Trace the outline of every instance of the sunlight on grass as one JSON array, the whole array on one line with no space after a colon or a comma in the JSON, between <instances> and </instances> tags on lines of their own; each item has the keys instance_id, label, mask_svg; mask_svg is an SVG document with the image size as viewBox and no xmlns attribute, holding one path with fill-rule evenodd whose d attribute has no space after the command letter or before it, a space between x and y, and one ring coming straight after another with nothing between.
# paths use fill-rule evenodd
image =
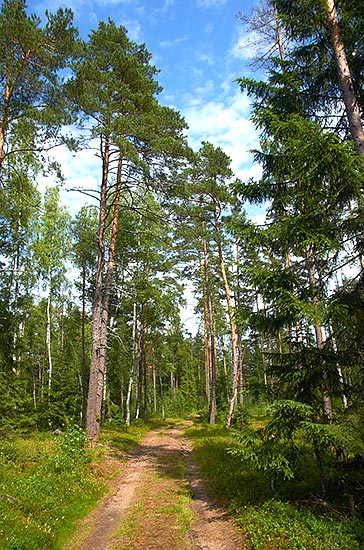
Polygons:
<instances>
[{"instance_id":1,"label":"sunlight on grass","mask_svg":"<svg viewBox=\"0 0 364 550\"><path fill-rule=\"evenodd\" d=\"M311 475L315 470L315 465L309 462L302 443L302 451L305 458L302 462L302 471L311 472L306 482L299 478L291 482L281 481L275 483L275 492L273 492L270 478L262 473L251 469L249 464L228 453L226 449L235 447L239 444L232 437L233 430L229 431L222 427L197 424L186 430L186 434L192 439L194 447L193 453L203 472L209 479L215 491L227 504L233 516L246 534L252 550L358 550L364 546L364 523L360 521L349 521L345 516L331 513L300 504L297 500L300 495L315 494L318 482L317 475ZM254 428L265 426L267 419L260 413L257 418L251 418L251 424Z\"/></svg>"},{"instance_id":2,"label":"sunlight on grass","mask_svg":"<svg viewBox=\"0 0 364 550\"><path fill-rule=\"evenodd\" d=\"M97 503L106 490L106 482L114 473L101 467L108 446L115 452L127 452L140 442L150 427L143 424L123 430L110 428L103 430L99 444L91 450L87 448L87 444L84 433L76 427L58 437L48 433L35 433L24 436L12 435L0 442L0 529L0 550L60 550L72 532L76 521L88 513Z\"/></svg>"}]
</instances>

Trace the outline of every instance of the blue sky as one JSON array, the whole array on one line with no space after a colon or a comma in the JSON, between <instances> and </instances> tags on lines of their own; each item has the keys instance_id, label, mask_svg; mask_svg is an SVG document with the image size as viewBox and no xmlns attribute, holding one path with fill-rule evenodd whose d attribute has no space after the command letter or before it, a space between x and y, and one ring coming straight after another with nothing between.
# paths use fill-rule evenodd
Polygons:
<instances>
[{"instance_id":1,"label":"blue sky","mask_svg":"<svg viewBox=\"0 0 364 550\"><path fill-rule=\"evenodd\" d=\"M248 63L251 55L242 24L237 15L240 10L247 15L256 0L68 0L29 0L28 10L42 16L47 8L52 13L60 7L70 7L74 13L74 22L85 39L91 30L97 28L98 22L109 17L117 24L124 25L128 30L130 38L138 43L144 43L153 56L152 61L160 71L157 79L164 89L159 98L161 102L178 110L185 119L189 127L188 134L190 144L196 151L204 139L220 147L230 156L235 175L245 180L259 173L259 168L252 165L249 150L257 146L257 137L249 118L250 108L248 98L241 93L235 79L241 76L253 75ZM91 152L84 152L74 159L66 151L58 152L65 167L66 187L82 186L86 187L97 186L98 170L97 159L93 158ZM82 199L69 192L68 197L72 211L77 210ZM90 170L94 165L95 171Z\"/></svg>"}]
</instances>

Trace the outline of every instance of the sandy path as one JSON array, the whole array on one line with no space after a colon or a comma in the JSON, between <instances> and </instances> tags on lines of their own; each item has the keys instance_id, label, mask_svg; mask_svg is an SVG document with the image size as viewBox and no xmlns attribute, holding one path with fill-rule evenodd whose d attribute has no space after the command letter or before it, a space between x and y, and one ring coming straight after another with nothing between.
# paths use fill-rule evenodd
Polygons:
<instances>
[{"instance_id":1,"label":"sandy path","mask_svg":"<svg viewBox=\"0 0 364 550\"><path fill-rule=\"evenodd\" d=\"M191 455L191 443L182 435L185 425L172 428L155 430L148 433L141 445L128 454L124 463L120 463L120 473L114 481L110 492L93 512L82 521L76 535L64 548L71 550L245 550L244 540L241 532L231 521L209 493L206 482L202 479L197 466ZM181 526L180 515L190 514L187 525Z\"/></svg>"}]
</instances>

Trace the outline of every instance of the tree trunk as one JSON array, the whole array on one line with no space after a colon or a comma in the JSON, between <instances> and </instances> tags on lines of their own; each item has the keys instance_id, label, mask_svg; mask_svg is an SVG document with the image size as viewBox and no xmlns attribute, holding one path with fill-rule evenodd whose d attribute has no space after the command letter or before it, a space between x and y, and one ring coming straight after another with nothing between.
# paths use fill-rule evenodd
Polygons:
<instances>
[{"instance_id":1,"label":"tree trunk","mask_svg":"<svg viewBox=\"0 0 364 550\"><path fill-rule=\"evenodd\" d=\"M8 116L10 105L10 100L13 93L13 89L9 86L8 81L5 86L5 92L3 98L3 103L2 112L3 112L0 123L0 173L2 169L5 156L6 133L6 129L8 124L7 114Z\"/></svg>"},{"instance_id":2,"label":"tree trunk","mask_svg":"<svg viewBox=\"0 0 364 550\"><path fill-rule=\"evenodd\" d=\"M133 320L132 343L133 348L132 357L132 365L130 373L127 395L126 402L126 425L130 427L131 415L131 409L130 405L131 401L132 389L134 378L138 363L138 346L136 334L137 334L137 323L136 306L136 302L133 305Z\"/></svg>"},{"instance_id":3,"label":"tree trunk","mask_svg":"<svg viewBox=\"0 0 364 550\"><path fill-rule=\"evenodd\" d=\"M92 349L87 416L87 432L89 439L97 440L99 436L102 404L104 389L106 362L108 314L112 279L115 257L115 248L119 217L121 188L122 182L122 156L120 155L118 164L111 230L107 268L104 283L105 251L105 237L107 210L107 187L110 164L110 146L108 138L105 138L103 156L103 172L100 199L100 205L98 239L98 258L92 316Z\"/></svg>"},{"instance_id":4,"label":"tree trunk","mask_svg":"<svg viewBox=\"0 0 364 550\"><path fill-rule=\"evenodd\" d=\"M206 343L205 352L205 365L206 387L206 397L208 398L209 416L209 421L212 426L216 421L216 382L217 376L216 353L216 342L213 304L210 286L207 246L206 238L203 235L203 264L201 261L201 266L204 294L204 319ZM205 230L205 225L203 222L203 233Z\"/></svg>"},{"instance_id":5,"label":"tree trunk","mask_svg":"<svg viewBox=\"0 0 364 550\"><path fill-rule=\"evenodd\" d=\"M97 440L99 436L100 424L101 406L98 410L98 402L102 399L103 385L103 375L100 371L99 361L100 355L106 352L102 347L101 330L104 289L104 283L103 278L105 262L105 232L107 212L107 187L109 170L110 154L110 144L108 138L102 139L101 145L103 162L102 184L101 182L99 215L98 238L98 250L97 267L92 312L92 348L90 372L86 424L88 437L93 440Z\"/></svg>"},{"instance_id":6,"label":"tree trunk","mask_svg":"<svg viewBox=\"0 0 364 550\"><path fill-rule=\"evenodd\" d=\"M274 1L273 9L274 11L275 25L276 39L278 47L280 59L283 63L285 60L285 54L283 44L281 28L279 20L276 6Z\"/></svg>"},{"instance_id":7,"label":"tree trunk","mask_svg":"<svg viewBox=\"0 0 364 550\"><path fill-rule=\"evenodd\" d=\"M143 418L146 423L147 419L148 413L147 408L148 403L147 388L147 379L146 348L146 335L147 319L146 315L147 311L147 304L145 301L142 305L141 314L140 342L139 370L139 382L141 386L143 399Z\"/></svg>"},{"instance_id":8,"label":"tree trunk","mask_svg":"<svg viewBox=\"0 0 364 550\"><path fill-rule=\"evenodd\" d=\"M328 24L334 55L337 67L340 85L342 90L342 94L350 129L351 135L357 151L360 155L364 155L364 132L361 119L360 107L355 92L344 45L341 34L337 12L335 4L335 0L326 0L326 8Z\"/></svg>"},{"instance_id":9,"label":"tree trunk","mask_svg":"<svg viewBox=\"0 0 364 550\"><path fill-rule=\"evenodd\" d=\"M217 371L216 348L216 340L215 325L213 305L212 300L211 293L208 292L209 317L210 327L210 333L211 373L211 395L210 412L210 416L209 421L210 425L214 425L216 422L216 417L217 381Z\"/></svg>"},{"instance_id":10,"label":"tree trunk","mask_svg":"<svg viewBox=\"0 0 364 550\"><path fill-rule=\"evenodd\" d=\"M209 408L211 395L210 394L210 372L211 368L210 361L211 354L210 353L209 327L208 312L207 295L207 291L208 277L206 271L206 258L204 258L204 263L200 258L200 270L202 283L203 293L203 315L204 333L203 337L204 345L204 361L205 383L205 400L207 408ZM205 254L205 245L204 247L204 256Z\"/></svg>"},{"instance_id":11,"label":"tree trunk","mask_svg":"<svg viewBox=\"0 0 364 550\"><path fill-rule=\"evenodd\" d=\"M152 344L150 354L150 363L152 371L153 389L153 412L156 413L157 411L157 375L154 357L154 344Z\"/></svg>"},{"instance_id":12,"label":"tree trunk","mask_svg":"<svg viewBox=\"0 0 364 550\"><path fill-rule=\"evenodd\" d=\"M160 384L161 398L161 406L162 420L165 420L165 412L164 397L163 384L162 377L163 376L159 375Z\"/></svg>"},{"instance_id":13,"label":"tree trunk","mask_svg":"<svg viewBox=\"0 0 364 550\"><path fill-rule=\"evenodd\" d=\"M48 274L49 288L47 300L47 315L46 338L46 348L47 352L48 372L48 390L50 393L52 382L53 368L52 364L51 343L51 296L52 278L51 273L49 268Z\"/></svg>"},{"instance_id":14,"label":"tree trunk","mask_svg":"<svg viewBox=\"0 0 364 550\"><path fill-rule=\"evenodd\" d=\"M230 428L235 412L237 404L239 379L239 366L238 353L237 338L234 314L234 310L231 293L226 271L220 238L218 238L218 249L220 268L224 286L226 302L227 302L230 331L232 355L232 364L233 368L232 379L232 394L230 402L230 406L226 422L226 427ZM216 228L218 231L218 222L216 212L215 213L215 220Z\"/></svg>"},{"instance_id":15,"label":"tree trunk","mask_svg":"<svg viewBox=\"0 0 364 550\"><path fill-rule=\"evenodd\" d=\"M217 209L215 203L214 214L215 231L217 235L216 241L218 249L219 265L224 287L226 301L229 321L231 342L232 360L233 373L232 374L232 395L230 401L230 406L226 422L226 428L230 427L236 410L238 394L239 374L239 368L238 353L236 328L234 316L234 307L225 265L220 235L219 221Z\"/></svg>"},{"instance_id":16,"label":"tree trunk","mask_svg":"<svg viewBox=\"0 0 364 550\"><path fill-rule=\"evenodd\" d=\"M84 261L82 268L82 302L81 325L81 370L82 392L82 425L85 426L86 424L87 410L87 377L86 354L85 332L86 310L86 266Z\"/></svg>"},{"instance_id":17,"label":"tree trunk","mask_svg":"<svg viewBox=\"0 0 364 550\"><path fill-rule=\"evenodd\" d=\"M308 273L309 282L313 298L313 302L317 310L318 306L317 285L314 270L312 246L308 242L306 245L306 262ZM323 408L325 417L328 422L332 423L332 408L331 399L328 393L327 382L327 373L325 368L323 368L322 394L323 402ZM321 327L316 321L314 326L317 348L323 350L324 342L322 326Z\"/></svg>"}]
</instances>

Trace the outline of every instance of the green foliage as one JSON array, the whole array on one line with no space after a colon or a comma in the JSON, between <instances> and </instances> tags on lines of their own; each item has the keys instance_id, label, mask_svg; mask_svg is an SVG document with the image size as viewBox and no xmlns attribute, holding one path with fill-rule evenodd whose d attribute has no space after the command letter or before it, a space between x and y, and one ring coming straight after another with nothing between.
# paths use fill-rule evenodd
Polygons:
<instances>
[{"instance_id":1,"label":"green foliage","mask_svg":"<svg viewBox=\"0 0 364 550\"><path fill-rule=\"evenodd\" d=\"M353 418L349 418L337 424L321 424L315 417L313 408L306 404L288 400L275 402L270 408L270 419L264 428L253 430L246 427L243 431L234 433L233 437L239 442L240 446L229 450L231 455L249 463L251 467L268 475L268 479L280 478L291 480L298 476L302 475L300 460L303 446L306 446L306 452L311 451L312 459L316 461L322 484L321 489L325 491L325 476L321 459L326 456L331 466L335 464L337 456L343 453L347 456L353 456L353 449L357 452L363 450L363 441L355 431L355 422Z\"/></svg>"},{"instance_id":2,"label":"green foliage","mask_svg":"<svg viewBox=\"0 0 364 550\"><path fill-rule=\"evenodd\" d=\"M86 512L90 506L102 493L102 481L94 476L89 466L92 456L85 446L86 442L83 432L78 427L73 427L55 440L47 435L34 435L24 439L16 438L3 440L0 445L1 475L0 490L3 497L0 502L0 529L3 550L17 549L38 550L45 547L59 548L57 541L62 533L67 530L75 519Z\"/></svg>"},{"instance_id":3,"label":"green foliage","mask_svg":"<svg viewBox=\"0 0 364 550\"><path fill-rule=\"evenodd\" d=\"M250 428L252 424L252 416L249 410L244 406L240 405L236 408L235 419L234 417L233 427L237 429L238 430L245 430Z\"/></svg>"},{"instance_id":4,"label":"green foliage","mask_svg":"<svg viewBox=\"0 0 364 550\"><path fill-rule=\"evenodd\" d=\"M364 542L364 523L362 518L352 521L348 520L348 503L340 492L341 502L324 501L316 496L320 488L318 476L314 474L314 458L307 451L307 442L302 438L297 441L297 463L296 478L285 481L283 475L274 482L275 491L273 495L270 485L250 461L241 461L239 454L228 452L227 448L241 450L235 439L228 431L217 426L212 428L208 424L190 427L186 432L194 441L194 455L218 494L228 503L233 517L237 520L246 536L249 550L293 550L310 550L333 549L359 550ZM291 422L285 419L282 423L282 431L287 434L291 433L293 425L310 414L310 410L293 403L284 403L277 412L276 425L284 410L291 411L295 419ZM257 418L252 413L252 423L261 422L261 416ZM335 497L339 495L336 488ZM280 466L278 470L283 473Z\"/></svg>"},{"instance_id":5,"label":"green foliage","mask_svg":"<svg viewBox=\"0 0 364 550\"><path fill-rule=\"evenodd\" d=\"M85 431L77 425L69 427L60 440L59 445L60 451L54 458L54 467L56 471L60 472L69 468L74 468L81 467L90 462L92 456L90 451L87 447L87 437Z\"/></svg>"},{"instance_id":6,"label":"green foliage","mask_svg":"<svg viewBox=\"0 0 364 550\"><path fill-rule=\"evenodd\" d=\"M84 516L95 504L105 490L106 481L113 472L102 469L96 464L103 460L103 455L99 449L90 450L84 430L74 424L57 437L43 433L34 433L26 437L15 436L4 437L0 442L0 550L42 550L47 547L51 550L61 550L69 534L74 528L77 519ZM102 432L101 439L117 454L129 450L138 444L150 427L143 425L139 427L133 426L121 432L109 428Z\"/></svg>"},{"instance_id":7,"label":"green foliage","mask_svg":"<svg viewBox=\"0 0 364 550\"><path fill-rule=\"evenodd\" d=\"M248 506L244 508L238 518L238 522L248 537L251 550L321 550L325 547L325 550L357 550L361 549L360 540L356 538L355 527L348 520L338 521L333 518L321 516L314 511L296 507L290 504L272 499L258 506Z\"/></svg>"}]
</instances>

